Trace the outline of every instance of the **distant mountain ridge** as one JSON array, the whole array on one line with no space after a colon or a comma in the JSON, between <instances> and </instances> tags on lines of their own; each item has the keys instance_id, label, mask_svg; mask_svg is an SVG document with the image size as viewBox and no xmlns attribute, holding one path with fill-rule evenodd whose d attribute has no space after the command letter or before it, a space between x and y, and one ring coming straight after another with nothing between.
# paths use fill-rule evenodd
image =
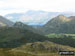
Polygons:
<instances>
[{"instance_id":1,"label":"distant mountain ridge","mask_svg":"<svg viewBox=\"0 0 75 56\"><path fill-rule=\"evenodd\" d=\"M5 17L9 19L14 22L19 21L20 21L28 25L44 25L45 24L50 20L58 15L62 14L67 17L74 16L75 16L75 13L71 12L52 12L42 11L38 10L40 11L30 10L25 13L13 13L5 15Z\"/></svg>"},{"instance_id":2,"label":"distant mountain ridge","mask_svg":"<svg viewBox=\"0 0 75 56\"><path fill-rule=\"evenodd\" d=\"M5 17L14 22L17 22L15 21L19 20L19 18L24 14L22 13L11 13L13 14L9 14L5 15Z\"/></svg>"},{"instance_id":3,"label":"distant mountain ridge","mask_svg":"<svg viewBox=\"0 0 75 56\"><path fill-rule=\"evenodd\" d=\"M59 14L61 13L57 12L52 12L40 11L28 10L30 11L28 11L25 13L13 13L5 15L5 17L11 20L11 21L20 21L28 25L43 25L47 22L52 18L58 15ZM13 17L13 15L14 15L14 16ZM20 16L17 16L18 15ZM14 20L14 19L15 19L16 20Z\"/></svg>"}]
</instances>

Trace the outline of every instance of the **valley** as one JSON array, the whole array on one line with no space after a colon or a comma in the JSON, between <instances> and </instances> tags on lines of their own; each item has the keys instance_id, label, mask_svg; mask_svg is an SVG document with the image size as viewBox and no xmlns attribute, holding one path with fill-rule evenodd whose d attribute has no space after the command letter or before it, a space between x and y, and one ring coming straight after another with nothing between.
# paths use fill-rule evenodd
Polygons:
<instances>
[{"instance_id":1,"label":"valley","mask_svg":"<svg viewBox=\"0 0 75 56\"><path fill-rule=\"evenodd\" d=\"M60 51L75 51L75 29L74 24L75 26L75 20L73 16L72 18L72 16L68 18L68 17L61 15L59 15L55 17L54 18L47 22L48 23L40 27L39 25L39 27L27 25L22 22L18 22L14 23L13 22L8 20L5 18L1 16L0 19L2 20L0 20L2 24L0 24L1 25L0 28L0 55L5 56L61 56L57 53ZM3 25L4 23L5 25L5 26Z\"/></svg>"}]
</instances>

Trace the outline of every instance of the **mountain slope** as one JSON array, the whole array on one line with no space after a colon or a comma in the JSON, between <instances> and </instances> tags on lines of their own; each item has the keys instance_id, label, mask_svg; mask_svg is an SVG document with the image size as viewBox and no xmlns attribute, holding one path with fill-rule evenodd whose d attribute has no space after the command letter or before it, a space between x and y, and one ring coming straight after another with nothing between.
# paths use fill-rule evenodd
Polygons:
<instances>
[{"instance_id":1,"label":"mountain slope","mask_svg":"<svg viewBox=\"0 0 75 56\"><path fill-rule=\"evenodd\" d=\"M1 16L0 17L0 26L9 26L9 27L13 25L14 23Z\"/></svg>"},{"instance_id":2,"label":"mountain slope","mask_svg":"<svg viewBox=\"0 0 75 56\"><path fill-rule=\"evenodd\" d=\"M27 43L24 45L20 46L16 48L0 48L0 55L5 56L60 56L58 53L59 50L63 50L64 52L64 50L71 51L75 51L75 48L74 48L67 46L57 44L47 41L49 42L37 42L31 43Z\"/></svg>"},{"instance_id":3,"label":"mountain slope","mask_svg":"<svg viewBox=\"0 0 75 56\"><path fill-rule=\"evenodd\" d=\"M25 29L33 32L41 35L42 33L43 35L42 30L41 32L38 28L37 30L36 28L25 24L21 22L16 22L13 26L13 27Z\"/></svg>"},{"instance_id":4,"label":"mountain slope","mask_svg":"<svg viewBox=\"0 0 75 56\"><path fill-rule=\"evenodd\" d=\"M75 48L69 47L70 46L65 46L53 43L48 41L49 42L40 42L28 43L25 45L23 45L17 48L12 49L11 51L16 53L19 52L20 52L24 53L22 52L27 53L37 56L56 56L54 55L60 56L58 53L59 50L66 51L74 51L75 49Z\"/></svg>"},{"instance_id":5,"label":"mountain slope","mask_svg":"<svg viewBox=\"0 0 75 56\"><path fill-rule=\"evenodd\" d=\"M8 47L6 48L13 47L11 48L16 47L17 47L26 43L31 42L40 41L44 41L48 39L47 37L34 33L28 30L23 29L19 28L11 27L8 27L4 28L0 28L0 47Z\"/></svg>"},{"instance_id":6,"label":"mountain slope","mask_svg":"<svg viewBox=\"0 0 75 56\"><path fill-rule=\"evenodd\" d=\"M71 19L66 17L62 15L60 15L56 17L51 20L46 24L42 27L39 29L41 30L45 33L44 34L57 33L65 33L74 34L75 32L74 28L75 30L74 24L75 26L75 19Z\"/></svg>"}]
</instances>

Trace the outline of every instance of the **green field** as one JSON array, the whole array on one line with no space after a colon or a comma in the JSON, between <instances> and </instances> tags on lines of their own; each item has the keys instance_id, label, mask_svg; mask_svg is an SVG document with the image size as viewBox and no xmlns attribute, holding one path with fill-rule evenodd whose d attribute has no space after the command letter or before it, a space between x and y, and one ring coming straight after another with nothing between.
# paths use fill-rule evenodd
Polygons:
<instances>
[{"instance_id":1,"label":"green field","mask_svg":"<svg viewBox=\"0 0 75 56\"><path fill-rule=\"evenodd\" d=\"M75 34L56 34L52 33L54 34L45 35L48 36L50 38L59 38L70 37L75 38Z\"/></svg>"}]
</instances>

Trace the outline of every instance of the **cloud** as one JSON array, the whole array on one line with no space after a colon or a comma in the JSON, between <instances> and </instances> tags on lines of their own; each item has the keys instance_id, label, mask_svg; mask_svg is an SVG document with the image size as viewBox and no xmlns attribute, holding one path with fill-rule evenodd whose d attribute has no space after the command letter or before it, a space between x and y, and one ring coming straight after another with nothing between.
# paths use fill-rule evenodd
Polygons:
<instances>
[{"instance_id":1,"label":"cloud","mask_svg":"<svg viewBox=\"0 0 75 56\"><path fill-rule=\"evenodd\" d=\"M11 13L11 12L16 12L16 11L19 12L20 11L20 12L26 11L32 9L32 10L44 10L44 11L54 11L54 12L72 11L72 12L75 12L75 6L74 5L75 5L75 0L0 0L0 14L4 15L4 14L6 14L10 12ZM2 11L5 11L5 12ZM8 10L10 10L8 11ZM6 12L6 13L5 13Z\"/></svg>"}]
</instances>

